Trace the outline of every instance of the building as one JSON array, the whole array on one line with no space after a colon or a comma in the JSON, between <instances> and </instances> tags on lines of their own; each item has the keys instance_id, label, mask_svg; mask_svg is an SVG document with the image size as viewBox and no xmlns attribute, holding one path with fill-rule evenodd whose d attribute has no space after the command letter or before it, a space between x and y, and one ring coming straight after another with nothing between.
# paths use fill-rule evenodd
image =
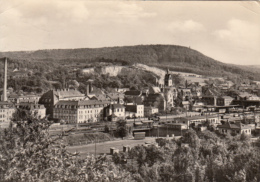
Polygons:
<instances>
[{"instance_id":1,"label":"building","mask_svg":"<svg viewBox=\"0 0 260 182\"><path fill-rule=\"evenodd\" d=\"M240 134L245 133L243 134L251 135L251 127L241 123L236 123L232 124L229 122L226 123L222 125L219 125L218 128L219 132L223 134L228 134L228 133L233 135L234 134Z\"/></svg>"},{"instance_id":2,"label":"building","mask_svg":"<svg viewBox=\"0 0 260 182\"><path fill-rule=\"evenodd\" d=\"M8 96L8 100L9 100L14 103L16 104L19 103L33 103L37 104L38 103L41 96L37 95L22 95L12 94L14 95L10 95Z\"/></svg>"},{"instance_id":3,"label":"building","mask_svg":"<svg viewBox=\"0 0 260 182\"><path fill-rule=\"evenodd\" d=\"M108 93L106 96L108 100L109 100L111 104L124 104L124 94L122 93L118 93L114 92L116 93Z\"/></svg>"},{"instance_id":4,"label":"building","mask_svg":"<svg viewBox=\"0 0 260 182\"><path fill-rule=\"evenodd\" d=\"M25 78L29 77L30 73L29 71L21 70L17 70L19 71L15 71L10 74L9 78L13 79L20 78Z\"/></svg>"},{"instance_id":5,"label":"building","mask_svg":"<svg viewBox=\"0 0 260 182\"><path fill-rule=\"evenodd\" d=\"M63 100L59 101L55 104L53 112L53 116L55 119L59 119L64 121L67 123L82 123L97 122L103 120L104 116L104 108L110 103L107 101L87 100L77 100L79 101L73 100Z\"/></svg>"},{"instance_id":6,"label":"building","mask_svg":"<svg viewBox=\"0 0 260 182\"><path fill-rule=\"evenodd\" d=\"M166 101L164 97L163 93L156 93L154 94L149 94L145 99L143 103L144 103L144 106L150 106L155 107L159 109L159 111L165 111L166 109Z\"/></svg>"},{"instance_id":7,"label":"building","mask_svg":"<svg viewBox=\"0 0 260 182\"><path fill-rule=\"evenodd\" d=\"M39 104L43 104L46 109L46 115L47 115L51 118L53 118L53 111L55 104L56 104L60 101L72 100L73 101L83 100L85 99L85 95L81 93L77 90L73 89L59 89L55 90L50 90L42 95L40 99L39 100Z\"/></svg>"},{"instance_id":8,"label":"building","mask_svg":"<svg viewBox=\"0 0 260 182\"><path fill-rule=\"evenodd\" d=\"M227 106L231 105L231 104L234 99L232 97L228 96L221 96L223 97L218 97L217 100L217 106Z\"/></svg>"},{"instance_id":9,"label":"building","mask_svg":"<svg viewBox=\"0 0 260 182\"><path fill-rule=\"evenodd\" d=\"M167 103L167 108L170 109L173 107L174 107L174 101L177 97L178 92L177 91L175 87L171 86L172 87L165 87L162 89L164 94L165 99Z\"/></svg>"},{"instance_id":10,"label":"building","mask_svg":"<svg viewBox=\"0 0 260 182\"><path fill-rule=\"evenodd\" d=\"M169 72L169 69L167 69L167 71L165 75L164 81L164 85L169 87L173 85L172 76Z\"/></svg>"},{"instance_id":11,"label":"building","mask_svg":"<svg viewBox=\"0 0 260 182\"><path fill-rule=\"evenodd\" d=\"M205 124L206 124L206 122L210 125L215 125L220 124L220 120L218 116L214 116L210 115L211 116L199 116L183 117L177 118L173 121L176 123L182 123L187 125L187 128L192 127L190 126L197 127L198 125Z\"/></svg>"},{"instance_id":12,"label":"building","mask_svg":"<svg viewBox=\"0 0 260 182\"><path fill-rule=\"evenodd\" d=\"M125 117L127 117L134 118L132 117L140 118L144 117L144 105L140 105L134 104L136 105L125 105Z\"/></svg>"},{"instance_id":13,"label":"building","mask_svg":"<svg viewBox=\"0 0 260 182\"><path fill-rule=\"evenodd\" d=\"M108 121L117 121L121 119L124 120L125 118L125 106L124 106L120 104L111 104L105 108L105 115Z\"/></svg>"},{"instance_id":14,"label":"building","mask_svg":"<svg viewBox=\"0 0 260 182\"><path fill-rule=\"evenodd\" d=\"M167 129L181 130L183 130L188 129L186 124L180 123L166 123L165 125L169 128Z\"/></svg>"},{"instance_id":15,"label":"building","mask_svg":"<svg viewBox=\"0 0 260 182\"><path fill-rule=\"evenodd\" d=\"M190 88L179 88L178 91L182 96L183 98L181 99L186 100L190 100L188 99L192 98L193 95Z\"/></svg>"},{"instance_id":16,"label":"building","mask_svg":"<svg viewBox=\"0 0 260 182\"><path fill-rule=\"evenodd\" d=\"M138 90L129 90L131 91L127 91L123 94L125 94L125 103L141 104L142 104L143 100L144 100L144 96L142 95L142 91Z\"/></svg>"},{"instance_id":17,"label":"building","mask_svg":"<svg viewBox=\"0 0 260 182\"><path fill-rule=\"evenodd\" d=\"M201 99L202 102L206 105L210 105L217 106L217 96L203 96Z\"/></svg>"},{"instance_id":18,"label":"building","mask_svg":"<svg viewBox=\"0 0 260 182\"><path fill-rule=\"evenodd\" d=\"M11 103L5 101L1 101L0 104L0 123L9 123L12 119L12 117L16 110L15 106Z\"/></svg>"},{"instance_id":19,"label":"building","mask_svg":"<svg viewBox=\"0 0 260 182\"><path fill-rule=\"evenodd\" d=\"M44 105L29 103L20 103L16 105L17 108L26 110L30 112L30 114L34 115L34 116L39 118L42 119L46 117L46 107L45 109Z\"/></svg>"},{"instance_id":20,"label":"building","mask_svg":"<svg viewBox=\"0 0 260 182\"><path fill-rule=\"evenodd\" d=\"M144 109L144 115L145 117L149 117L153 115L154 114L158 113L158 108L150 106L145 106Z\"/></svg>"}]
</instances>

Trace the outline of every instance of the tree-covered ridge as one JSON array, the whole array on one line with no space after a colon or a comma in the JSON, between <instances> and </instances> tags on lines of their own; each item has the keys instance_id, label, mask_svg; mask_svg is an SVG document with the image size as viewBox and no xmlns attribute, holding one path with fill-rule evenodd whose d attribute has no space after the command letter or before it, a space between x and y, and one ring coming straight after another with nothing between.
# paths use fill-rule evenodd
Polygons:
<instances>
[{"instance_id":1,"label":"tree-covered ridge","mask_svg":"<svg viewBox=\"0 0 260 182\"><path fill-rule=\"evenodd\" d=\"M149 65L153 65L166 67L170 67L172 70L189 72L211 76L216 76L239 77L248 78L256 80L260 80L260 72L256 70L251 70L245 67L244 67L222 63L204 55L197 51L186 47L173 45L140 45L136 46L113 47L99 48L95 48L91 49L87 48L77 49L66 49L46 50L13 52L4 52L0 53L1 57L7 56L12 59L23 60L43 61L52 64L53 62L57 64L64 63L62 64L81 63L89 63L103 59L122 61L126 64L141 63Z\"/></svg>"}]
</instances>

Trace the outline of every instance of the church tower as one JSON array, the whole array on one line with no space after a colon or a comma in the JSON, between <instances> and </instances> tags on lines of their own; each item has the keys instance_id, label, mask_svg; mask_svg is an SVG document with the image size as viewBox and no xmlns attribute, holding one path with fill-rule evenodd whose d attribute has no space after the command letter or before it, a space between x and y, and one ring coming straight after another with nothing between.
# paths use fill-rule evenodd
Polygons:
<instances>
[{"instance_id":1,"label":"church tower","mask_svg":"<svg viewBox=\"0 0 260 182\"><path fill-rule=\"evenodd\" d=\"M167 69L167 73L165 74L164 85L167 86L172 86L172 77L170 73L169 74L169 69Z\"/></svg>"}]
</instances>

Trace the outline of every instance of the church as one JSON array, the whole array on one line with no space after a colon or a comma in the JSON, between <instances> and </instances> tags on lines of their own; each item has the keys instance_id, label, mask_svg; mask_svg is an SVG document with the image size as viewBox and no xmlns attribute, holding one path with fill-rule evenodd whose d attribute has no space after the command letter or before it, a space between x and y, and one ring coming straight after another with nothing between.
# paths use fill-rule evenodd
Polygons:
<instances>
[{"instance_id":1,"label":"church","mask_svg":"<svg viewBox=\"0 0 260 182\"><path fill-rule=\"evenodd\" d=\"M173 106L174 108L174 100L177 96L177 90L173 84L172 76L170 73L169 69L168 68L164 78L164 85L160 85L160 87L158 82L155 84L158 86L154 87L150 87L149 89L149 93L145 100L144 101L144 105L146 106L150 106L158 108L160 112L161 111L170 110Z\"/></svg>"}]
</instances>

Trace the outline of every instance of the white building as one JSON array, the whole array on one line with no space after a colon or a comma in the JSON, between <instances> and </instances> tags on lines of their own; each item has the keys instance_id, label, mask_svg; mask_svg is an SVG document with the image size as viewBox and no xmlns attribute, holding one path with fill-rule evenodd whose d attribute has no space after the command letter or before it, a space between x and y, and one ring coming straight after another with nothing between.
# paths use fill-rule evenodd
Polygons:
<instances>
[{"instance_id":1,"label":"white building","mask_svg":"<svg viewBox=\"0 0 260 182\"><path fill-rule=\"evenodd\" d=\"M137 105L125 105L125 116L127 117L134 118L132 117L140 118L144 117L144 105L139 105L135 104Z\"/></svg>"}]
</instances>

